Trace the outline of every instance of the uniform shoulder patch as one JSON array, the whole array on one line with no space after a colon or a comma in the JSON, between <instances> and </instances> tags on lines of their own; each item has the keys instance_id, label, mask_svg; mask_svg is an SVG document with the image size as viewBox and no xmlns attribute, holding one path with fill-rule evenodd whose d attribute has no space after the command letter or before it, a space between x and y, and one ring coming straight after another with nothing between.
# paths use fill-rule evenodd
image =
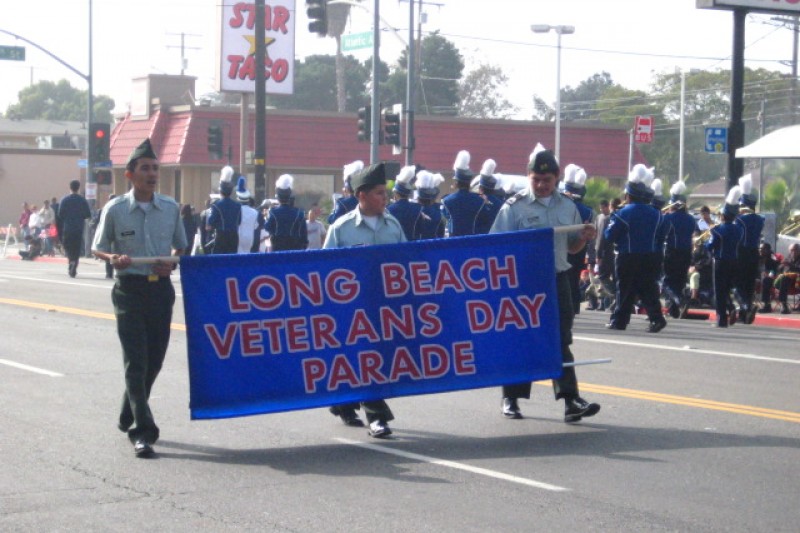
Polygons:
<instances>
[{"instance_id":1,"label":"uniform shoulder patch","mask_svg":"<svg viewBox=\"0 0 800 533\"><path fill-rule=\"evenodd\" d=\"M513 196L508 199L507 199L505 203L509 205L512 205L524 196L524 192L521 192L517 193Z\"/></svg>"}]
</instances>

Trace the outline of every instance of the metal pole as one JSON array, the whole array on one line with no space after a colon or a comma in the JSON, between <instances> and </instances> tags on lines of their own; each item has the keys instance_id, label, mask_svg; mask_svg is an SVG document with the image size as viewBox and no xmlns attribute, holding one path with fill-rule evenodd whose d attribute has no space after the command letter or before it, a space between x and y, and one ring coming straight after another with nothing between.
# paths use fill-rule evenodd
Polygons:
<instances>
[{"instance_id":1,"label":"metal pole","mask_svg":"<svg viewBox=\"0 0 800 533\"><path fill-rule=\"evenodd\" d=\"M408 44L407 73L407 87L405 112L406 128L406 140L405 165L409 166L413 164L414 139L414 110L415 68L414 23L414 0L409 0L409 37ZM420 8L422 1L420 0Z\"/></svg>"},{"instance_id":2,"label":"metal pole","mask_svg":"<svg viewBox=\"0 0 800 533\"><path fill-rule=\"evenodd\" d=\"M266 88L265 69L264 69L266 53L265 48L265 28L264 24L265 12L265 0L256 0L255 39L256 43L255 62L256 66L255 93L255 136L254 155L255 177L254 190L257 204L261 202L266 196L265 154L266 148L266 100L265 96Z\"/></svg>"},{"instance_id":3,"label":"metal pole","mask_svg":"<svg viewBox=\"0 0 800 533\"><path fill-rule=\"evenodd\" d=\"M679 170L677 180L682 181L684 174L684 161L685 139L685 101L686 79L685 71L681 71L680 116L679 154Z\"/></svg>"},{"instance_id":4,"label":"metal pole","mask_svg":"<svg viewBox=\"0 0 800 533\"><path fill-rule=\"evenodd\" d=\"M555 134L555 155L557 160L560 161L560 132L561 110L560 80L561 78L561 31L556 27L557 41L557 72L556 83L557 87L556 102Z\"/></svg>"},{"instance_id":5,"label":"metal pole","mask_svg":"<svg viewBox=\"0 0 800 533\"><path fill-rule=\"evenodd\" d=\"M628 160L627 171L629 174L632 169L633 165L634 151L634 140L633 129L629 129L629 149Z\"/></svg>"},{"instance_id":6,"label":"metal pole","mask_svg":"<svg viewBox=\"0 0 800 533\"><path fill-rule=\"evenodd\" d=\"M792 124L796 123L797 108L798 60L798 32L800 32L800 17L795 16L793 24L793 45L792 68L791 93L791 110Z\"/></svg>"},{"instance_id":7,"label":"metal pole","mask_svg":"<svg viewBox=\"0 0 800 533\"><path fill-rule=\"evenodd\" d=\"M90 149L91 143L91 125L94 120L93 107L93 48L92 37L93 33L92 10L92 0L89 0L88 4L89 10L89 24L88 33L89 35L88 48L89 55L88 60L88 74L86 77L88 84L87 95L86 156L87 167L86 168L86 183L95 182L94 173L94 159ZM95 206L96 199L89 201L91 207Z\"/></svg>"},{"instance_id":8,"label":"metal pole","mask_svg":"<svg viewBox=\"0 0 800 533\"><path fill-rule=\"evenodd\" d=\"M757 208L760 212L762 209L763 190L765 185L764 172L764 158L759 158L759 175L758 198ZM760 137L765 136L766 124L766 117L765 113L766 101L762 99L760 113Z\"/></svg>"},{"instance_id":9,"label":"metal pole","mask_svg":"<svg viewBox=\"0 0 800 533\"><path fill-rule=\"evenodd\" d=\"M379 153L378 152L379 147L380 109L379 92L378 65L380 58L380 29L379 0L374 0L373 23L372 91L371 98L371 127L370 150L370 164L374 164L378 162Z\"/></svg>"},{"instance_id":10,"label":"metal pole","mask_svg":"<svg viewBox=\"0 0 800 533\"><path fill-rule=\"evenodd\" d=\"M743 172L744 161L735 157L736 150L744 145L743 100L744 68L744 61L746 9L736 9L733 11L734 21L733 44L733 53L731 73L731 118L729 127L728 165L727 190L736 185Z\"/></svg>"},{"instance_id":11,"label":"metal pole","mask_svg":"<svg viewBox=\"0 0 800 533\"><path fill-rule=\"evenodd\" d=\"M240 122L239 141L240 151L238 155L240 173L247 175L245 170L247 165L246 154L248 135L249 103L249 93L241 93L240 108Z\"/></svg>"}]
</instances>

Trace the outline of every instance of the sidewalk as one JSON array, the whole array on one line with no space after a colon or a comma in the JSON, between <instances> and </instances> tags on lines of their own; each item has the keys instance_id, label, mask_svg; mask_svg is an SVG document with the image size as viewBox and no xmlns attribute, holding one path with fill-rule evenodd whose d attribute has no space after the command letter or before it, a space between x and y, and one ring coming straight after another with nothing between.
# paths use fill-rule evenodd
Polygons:
<instances>
[{"instance_id":1,"label":"sidewalk","mask_svg":"<svg viewBox=\"0 0 800 533\"><path fill-rule=\"evenodd\" d=\"M770 313L758 313L752 325L756 325L774 327L793 328L800 329L800 313L795 312L790 314L780 314L780 312L774 312ZM692 309L688 311L689 319L693 319L713 321L717 321L717 314L712 310L696 309ZM741 325L738 321L734 327Z\"/></svg>"}]
</instances>

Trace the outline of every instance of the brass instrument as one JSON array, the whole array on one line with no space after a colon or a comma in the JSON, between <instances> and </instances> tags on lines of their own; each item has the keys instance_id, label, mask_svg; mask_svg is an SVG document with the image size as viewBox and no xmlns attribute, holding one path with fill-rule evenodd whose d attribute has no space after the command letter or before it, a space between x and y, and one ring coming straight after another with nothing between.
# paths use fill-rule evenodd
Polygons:
<instances>
[{"instance_id":1,"label":"brass instrument","mask_svg":"<svg viewBox=\"0 0 800 533\"><path fill-rule=\"evenodd\" d=\"M693 237L693 245L696 246L700 244L704 244L710 239L711 235L711 229L718 224L714 224L709 226L709 228L696 237Z\"/></svg>"},{"instance_id":2,"label":"brass instrument","mask_svg":"<svg viewBox=\"0 0 800 533\"><path fill-rule=\"evenodd\" d=\"M787 220L786 225L781 229L780 234L785 235L791 235L800 230L800 213L796 213Z\"/></svg>"}]
</instances>

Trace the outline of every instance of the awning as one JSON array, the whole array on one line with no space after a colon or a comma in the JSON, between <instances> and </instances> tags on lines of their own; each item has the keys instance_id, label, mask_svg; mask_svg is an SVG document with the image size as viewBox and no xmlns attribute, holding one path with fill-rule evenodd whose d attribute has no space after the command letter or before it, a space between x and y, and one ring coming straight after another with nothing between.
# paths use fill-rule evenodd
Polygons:
<instances>
[{"instance_id":1,"label":"awning","mask_svg":"<svg viewBox=\"0 0 800 533\"><path fill-rule=\"evenodd\" d=\"M794 125L776 130L764 136L748 145L736 150L736 158L774 158L783 159L800 158L800 125Z\"/></svg>"}]
</instances>

